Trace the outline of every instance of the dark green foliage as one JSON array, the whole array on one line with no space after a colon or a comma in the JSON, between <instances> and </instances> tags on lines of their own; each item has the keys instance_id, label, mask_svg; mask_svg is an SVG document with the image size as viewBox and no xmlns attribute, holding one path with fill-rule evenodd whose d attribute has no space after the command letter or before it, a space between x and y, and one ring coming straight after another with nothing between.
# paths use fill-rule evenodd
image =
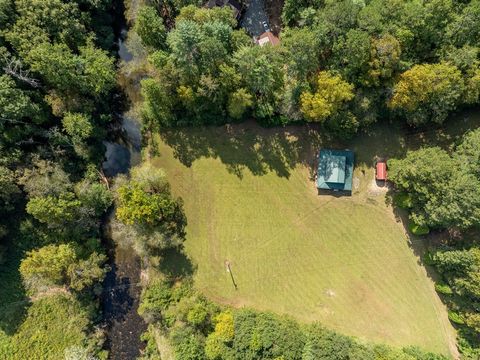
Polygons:
<instances>
[{"instance_id":1,"label":"dark green foliage","mask_svg":"<svg viewBox=\"0 0 480 360\"><path fill-rule=\"evenodd\" d=\"M172 301L172 292L170 283L159 281L149 285L149 286L143 290L141 297L141 303L138 310L139 314L144 317L147 322L153 322L161 320L162 314L169 306Z\"/></svg>"},{"instance_id":2,"label":"dark green foliage","mask_svg":"<svg viewBox=\"0 0 480 360\"><path fill-rule=\"evenodd\" d=\"M145 6L140 8L137 15L135 26L135 30L140 37L144 45L156 49L161 49L165 47L166 35L166 30L164 25L163 20L158 14L154 8L150 6Z\"/></svg>"},{"instance_id":3,"label":"dark green foliage","mask_svg":"<svg viewBox=\"0 0 480 360\"><path fill-rule=\"evenodd\" d=\"M110 11L111 2L107 0L41 0L0 0L0 142L0 211L1 265L0 354L1 359L80 358L101 357L95 338L101 343L101 335L94 335L90 320L96 318L94 307L97 302L93 290L102 280L107 269L104 265L106 259L99 241L101 218L112 203L112 197L99 171L104 151L102 143L106 134L105 127L112 112L110 107L111 93L116 84L114 59L109 52L114 47ZM28 300L18 272L22 263L23 284L36 296Z\"/></svg>"},{"instance_id":4,"label":"dark green foliage","mask_svg":"<svg viewBox=\"0 0 480 360\"><path fill-rule=\"evenodd\" d=\"M150 46L164 49L161 54L151 51L150 58L156 68L149 79L143 81L144 104L143 115L149 128L209 124L221 124L244 119L251 115L265 126L281 125L296 121L310 120L301 110L300 97L314 85L318 71L330 70L355 86L354 101L332 113L331 118L323 123L324 129L341 138L349 138L380 118L398 118L416 126L443 122L452 111L467 105L477 104L480 98L480 73L474 23L477 15L478 1L471 1L464 5L455 4L449 0L416 1L378 0L364 2L347 0L337 1L285 1L282 17L285 26L280 35L280 45L260 47L253 44L242 31L234 30L236 23L228 9L217 8L210 10L190 6L183 8L173 23L171 2L163 2L155 9L143 10L135 26L145 32L142 38L164 36L156 12L166 21L172 20L167 36L168 47ZM158 24L159 31L149 30L145 20L148 16L150 28ZM463 25L464 31L453 31Z\"/></svg>"},{"instance_id":5,"label":"dark green foliage","mask_svg":"<svg viewBox=\"0 0 480 360\"><path fill-rule=\"evenodd\" d=\"M398 189L410 195L411 203L411 219L417 226L439 228L459 227L464 229L480 224L480 179L468 162L462 161L462 157L468 157L470 146L469 141L473 141L476 135L473 133L466 137L467 143L463 148L459 146L459 155L450 156L447 152L438 148L424 148L407 154L404 160L389 159L389 179L394 182Z\"/></svg>"},{"instance_id":6,"label":"dark green foliage","mask_svg":"<svg viewBox=\"0 0 480 360\"><path fill-rule=\"evenodd\" d=\"M398 193L393 196L393 201L394 205L404 209L408 209L412 207L413 205L413 201L411 196L407 193Z\"/></svg>"}]
</instances>

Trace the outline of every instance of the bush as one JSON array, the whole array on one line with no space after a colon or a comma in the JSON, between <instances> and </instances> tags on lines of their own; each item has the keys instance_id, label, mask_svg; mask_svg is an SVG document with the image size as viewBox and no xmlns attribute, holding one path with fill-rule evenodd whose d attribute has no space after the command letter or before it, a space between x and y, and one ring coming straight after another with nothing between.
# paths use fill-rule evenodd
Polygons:
<instances>
[{"instance_id":1,"label":"bush","mask_svg":"<svg viewBox=\"0 0 480 360\"><path fill-rule=\"evenodd\" d=\"M413 221L410 221L408 227L411 233L418 236L427 235L430 231L430 230L427 226L415 224Z\"/></svg>"},{"instance_id":2,"label":"bush","mask_svg":"<svg viewBox=\"0 0 480 360\"><path fill-rule=\"evenodd\" d=\"M166 310L170 304L172 300L172 291L170 285L167 283L162 281L158 281L151 284L146 288L143 291L141 295L141 301L138 309L138 313L144 318L146 322L154 322L160 320L162 315L162 312Z\"/></svg>"},{"instance_id":3,"label":"bush","mask_svg":"<svg viewBox=\"0 0 480 360\"><path fill-rule=\"evenodd\" d=\"M446 295L451 295L453 294L453 290L448 285L443 283L438 283L440 284L435 284L435 289L438 293Z\"/></svg>"},{"instance_id":4,"label":"bush","mask_svg":"<svg viewBox=\"0 0 480 360\"><path fill-rule=\"evenodd\" d=\"M448 317L450 320L452 322L456 324L461 325L465 324L465 323L462 316L456 312L449 310L448 313Z\"/></svg>"}]
</instances>

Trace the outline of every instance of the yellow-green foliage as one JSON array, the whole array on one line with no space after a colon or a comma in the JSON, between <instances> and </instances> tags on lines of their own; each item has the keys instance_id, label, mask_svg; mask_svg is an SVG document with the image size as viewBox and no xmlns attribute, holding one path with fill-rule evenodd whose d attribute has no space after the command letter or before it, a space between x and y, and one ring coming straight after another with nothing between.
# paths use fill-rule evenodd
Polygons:
<instances>
[{"instance_id":1,"label":"yellow-green foliage","mask_svg":"<svg viewBox=\"0 0 480 360\"><path fill-rule=\"evenodd\" d=\"M26 258L23 259L20 266L20 272L24 280L28 282L31 277L39 277L44 280L53 284L60 285L64 282L67 275L67 269L76 259L75 250L69 245L61 244L63 245L49 245L39 249L28 252Z\"/></svg>"},{"instance_id":2,"label":"yellow-green foliage","mask_svg":"<svg viewBox=\"0 0 480 360\"><path fill-rule=\"evenodd\" d=\"M40 360L55 359L63 359L65 350L73 346L82 346L86 340L85 331L89 325L89 321L87 312L78 301L71 297L63 295L53 295L35 301L29 308L25 319L15 334L11 339L11 345L13 354L12 359L36 359Z\"/></svg>"},{"instance_id":3,"label":"yellow-green foliage","mask_svg":"<svg viewBox=\"0 0 480 360\"><path fill-rule=\"evenodd\" d=\"M123 186L118 189L119 203L116 213L117 218L126 224L131 225L144 222L149 224L153 224L159 220L159 216L161 209L158 195L149 194L138 184L133 183L133 184Z\"/></svg>"},{"instance_id":4,"label":"yellow-green foliage","mask_svg":"<svg viewBox=\"0 0 480 360\"><path fill-rule=\"evenodd\" d=\"M319 73L317 83L317 89L315 93L307 92L302 93L301 98L301 111L308 120L320 122L337 112L342 105L349 100L353 99L354 95L353 91L354 87L337 75L333 75L327 71L323 71Z\"/></svg>"},{"instance_id":5,"label":"yellow-green foliage","mask_svg":"<svg viewBox=\"0 0 480 360\"><path fill-rule=\"evenodd\" d=\"M221 313L215 317L215 333L217 337L226 342L233 340L234 334L234 321L233 314L228 310Z\"/></svg>"},{"instance_id":6,"label":"yellow-green foliage","mask_svg":"<svg viewBox=\"0 0 480 360\"><path fill-rule=\"evenodd\" d=\"M440 123L444 121L449 111L454 109L459 103L464 92L464 81L461 73L456 66L451 65L447 63L441 63L437 64L432 64L416 65L402 74L399 81L395 85L394 90L394 94L388 104L391 109L403 111L411 115L409 122L417 124L430 120ZM419 114L412 114L415 112L419 112Z\"/></svg>"}]
</instances>

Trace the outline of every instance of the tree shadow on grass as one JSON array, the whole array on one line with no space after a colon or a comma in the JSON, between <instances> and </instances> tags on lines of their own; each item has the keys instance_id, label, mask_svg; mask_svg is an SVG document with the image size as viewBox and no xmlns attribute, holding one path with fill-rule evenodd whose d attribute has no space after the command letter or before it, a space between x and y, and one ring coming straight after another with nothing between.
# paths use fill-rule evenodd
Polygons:
<instances>
[{"instance_id":1,"label":"tree shadow on grass","mask_svg":"<svg viewBox=\"0 0 480 360\"><path fill-rule=\"evenodd\" d=\"M162 251L160 255L161 259L159 265L159 271L166 276L170 280L175 280L184 278L192 276L195 272L197 267L193 264L189 257L187 256L182 248L173 248Z\"/></svg>"},{"instance_id":2,"label":"tree shadow on grass","mask_svg":"<svg viewBox=\"0 0 480 360\"><path fill-rule=\"evenodd\" d=\"M312 157L317 153L320 146L324 141L319 134L318 127L314 125L280 127L265 129L250 121L242 124L228 125L217 127L166 129L160 133L162 140L173 149L174 155L183 165L190 167L194 161L203 157L219 159L225 164L228 171L240 178L244 177L243 172L248 169L253 175L260 176L273 171L280 177L289 178L291 171L297 164L312 165Z\"/></svg>"}]
</instances>

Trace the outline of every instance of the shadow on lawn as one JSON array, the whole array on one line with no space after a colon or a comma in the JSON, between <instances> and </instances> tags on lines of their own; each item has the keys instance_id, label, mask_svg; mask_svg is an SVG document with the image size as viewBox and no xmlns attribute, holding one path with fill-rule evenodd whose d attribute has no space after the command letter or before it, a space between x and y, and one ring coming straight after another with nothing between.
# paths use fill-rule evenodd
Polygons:
<instances>
[{"instance_id":1,"label":"shadow on lawn","mask_svg":"<svg viewBox=\"0 0 480 360\"><path fill-rule=\"evenodd\" d=\"M424 146L438 146L447 147L469 129L476 128L480 123L480 115L471 110L454 115L442 126L431 126L423 128L413 128L399 121L386 121L375 124L349 141L336 140L323 131L319 124L290 125L285 127L263 128L252 120L239 124L230 124L214 127L163 129L160 134L162 140L173 149L174 155L183 165L190 167L194 161L203 157L220 159L230 172L242 179L243 171L247 169L258 176L274 171L278 176L288 178L293 168L300 163L311 169L311 175L315 174L315 158L320 148L349 149L355 151L355 166L372 167L376 157L386 158L403 157L407 150L414 150ZM152 152L159 154L154 141Z\"/></svg>"},{"instance_id":2,"label":"shadow on lawn","mask_svg":"<svg viewBox=\"0 0 480 360\"><path fill-rule=\"evenodd\" d=\"M313 165L314 158L323 140L314 125L280 127L266 129L256 125L252 120L243 124L227 125L219 127L187 128L168 130L163 130L160 135L163 141L173 149L175 157L183 164L189 167L196 160L203 157L212 158L219 158L226 166L229 171L242 179L245 168L249 170L255 175L263 175L271 171L275 172L278 176L288 178L293 168L298 164L303 164L309 166Z\"/></svg>"},{"instance_id":3,"label":"shadow on lawn","mask_svg":"<svg viewBox=\"0 0 480 360\"><path fill-rule=\"evenodd\" d=\"M165 275L171 280L177 280L183 278L190 277L196 271L196 267L191 261L182 248L173 248L160 252L161 260L159 264L159 271Z\"/></svg>"}]
</instances>

